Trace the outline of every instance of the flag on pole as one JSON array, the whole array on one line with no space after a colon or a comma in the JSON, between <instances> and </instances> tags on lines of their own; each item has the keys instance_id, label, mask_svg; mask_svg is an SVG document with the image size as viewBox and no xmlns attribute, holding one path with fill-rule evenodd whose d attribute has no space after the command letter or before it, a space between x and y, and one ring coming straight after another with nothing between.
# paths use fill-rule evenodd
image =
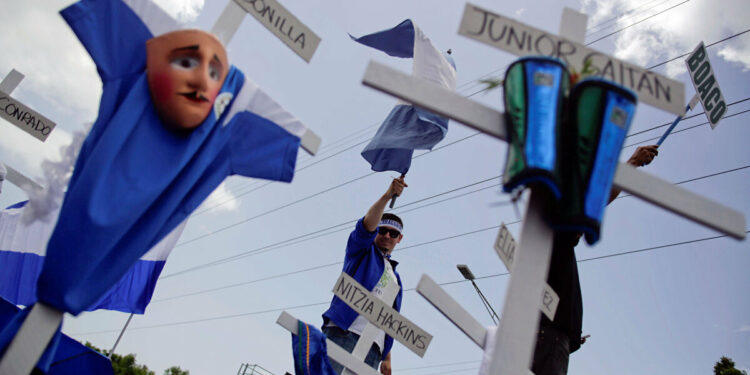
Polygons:
<instances>
[{"instance_id":1,"label":"flag on pole","mask_svg":"<svg viewBox=\"0 0 750 375\"><path fill-rule=\"evenodd\" d=\"M41 271L47 244L57 218L57 213L48 221L35 221L26 225L21 218L27 201L23 201L0 211L0 270L0 297L16 305L29 306L37 301L36 290L37 280ZM102 298L85 310L90 311L101 309L116 310L121 312L143 314L153 294L159 276L171 251L179 238L185 226L186 220L139 259L127 273Z\"/></svg>"},{"instance_id":2,"label":"flag on pole","mask_svg":"<svg viewBox=\"0 0 750 375\"><path fill-rule=\"evenodd\" d=\"M380 127L374 137L361 154L370 164L373 171L393 170L405 174L409 169L414 149L431 149L446 136L448 125L448 119L406 103L399 103L394 107ZM447 89L455 90L456 82L455 64L449 54L444 54L437 50L429 39L411 20L407 19L394 28L352 39L360 43L382 51L392 56L404 58L413 58L413 75L433 82Z\"/></svg>"}]
</instances>

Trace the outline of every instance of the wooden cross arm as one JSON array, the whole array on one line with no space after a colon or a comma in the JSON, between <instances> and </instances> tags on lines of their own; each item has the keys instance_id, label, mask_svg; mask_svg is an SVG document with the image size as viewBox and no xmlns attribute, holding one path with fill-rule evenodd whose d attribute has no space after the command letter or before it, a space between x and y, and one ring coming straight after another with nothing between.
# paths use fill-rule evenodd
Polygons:
<instances>
[{"instance_id":1,"label":"wooden cross arm","mask_svg":"<svg viewBox=\"0 0 750 375\"><path fill-rule=\"evenodd\" d=\"M487 332L486 328L482 325L434 281L428 275L423 274L417 286L416 291L421 295L454 324L475 343L481 348L484 348L485 339Z\"/></svg>"},{"instance_id":2,"label":"wooden cross arm","mask_svg":"<svg viewBox=\"0 0 750 375\"><path fill-rule=\"evenodd\" d=\"M6 179L13 184L25 191L29 189L33 189L38 191L43 189L42 185L31 179L27 177L15 169L4 163L7 173Z\"/></svg>"},{"instance_id":3,"label":"wooden cross arm","mask_svg":"<svg viewBox=\"0 0 750 375\"><path fill-rule=\"evenodd\" d=\"M464 124L477 130L502 140L506 140L504 113L470 100L452 91L445 89L434 83L409 75L375 62L370 62L361 83L367 86ZM640 198L737 239L745 239L745 218L740 212L709 200L631 167L621 163L614 178L614 186Z\"/></svg>"},{"instance_id":4,"label":"wooden cross arm","mask_svg":"<svg viewBox=\"0 0 750 375\"><path fill-rule=\"evenodd\" d=\"M735 210L700 196L685 189L673 185L648 173L641 171L625 163L620 163L615 175L613 185L618 188L653 204L659 206L695 222L704 225L738 240L746 238L746 222L743 214Z\"/></svg>"},{"instance_id":5,"label":"wooden cross arm","mask_svg":"<svg viewBox=\"0 0 750 375\"><path fill-rule=\"evenodd\" d=\"M326 339L328 357L341 364L346 368L360 375L381 375L377 371L362 361L358 360L351 354L330 340ZM278 324L296 336L298 333L298 319L283 310L276 322Z\"/></svg>"}]
</instances>

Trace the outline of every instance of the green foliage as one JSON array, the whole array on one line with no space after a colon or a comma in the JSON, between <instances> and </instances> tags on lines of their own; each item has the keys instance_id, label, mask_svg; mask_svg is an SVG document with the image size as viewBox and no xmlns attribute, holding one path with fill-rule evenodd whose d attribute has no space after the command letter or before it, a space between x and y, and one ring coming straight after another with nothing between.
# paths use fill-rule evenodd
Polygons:
<instances>
[{"instance_id":1,"label":"green foliage","mask_svg":"<svg viewBox=\"0 0 750 375\"><path fill-rule=\"evenodd\" d=\"M714 368L714 375L747 375L747 371L741 371L735 367L735 362L728 357L722 356L720 360L715 363Z\"/></svg>"},{"instance_id":2,"label":"green foliage","mask_svg":"<svg viewBox=\"0 0 750 375\"><path fill-rule=\"evenodd\" d=\"M177 366L173 366L166 370L165 369L164 375L189 375L189 371L185 370L183 370L179 367Z\"/></svg>"},{"instance_id":3,"label":"green foliage","mask_svg":"<svg viewBox=\"0 0 750 375\"><path fill-rule=\"evenodd\" d=\"M482 91L489 91L494 89L502 85L503 84L503 80L499 78L490 78L486 79L481 79L479 82L485 85L485 86Z\"/></svg>"},{"instance_id":4,"label":"green foliage","mask_svg":"<svg viewBox=\"0 0 750 375\"><path fill-rule=\"evenodd\" d=\"M112 355L111 360L113 367L114 375L155 375L155 372L149 370L146 365L138 365L134 354L120 355L116 353ZM189 375L189 371L183 370L177 366L173 366L164 371L164 375ZM107 350L103 350L94 346L90 342L86 342L85 345L90 348L99 352L106 356L109 354Z\"/></svg>"}]
</instances>

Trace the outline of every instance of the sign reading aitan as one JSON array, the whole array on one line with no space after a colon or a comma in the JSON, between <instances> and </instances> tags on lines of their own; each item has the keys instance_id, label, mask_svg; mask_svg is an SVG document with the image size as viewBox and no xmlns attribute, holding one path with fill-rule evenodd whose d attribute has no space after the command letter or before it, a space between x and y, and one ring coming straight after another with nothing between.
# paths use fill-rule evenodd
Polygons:
<instances>
[{"instance_id":1,"label":"sign reading aitan","mask_svg":"<svg viewBox=\"0 0 750 375\"><path fill-rule=\"evenodd\" d=\"M494 249L510 273L514 272L512 269L516 248L516 242L507 228L504 223L502 223L498 235L494 244ZM541 311L551 320L553 321L560 298L554 290L545 282L540 305Z\"/></svg>"},{"instance_id":2,"label":"sign reading aitan","mask_svg":"<svg viewBox=\"0 0 750 375\"><path fill-rule=\"evenodd\" d=\"M703 42L701 42L685 61L690 76L696 91L699 97L707 117L712 128L715 128L726 111L727 107L717 81L711 67L707 53Z\"/></svg>"},{"instance_id":3,"label":"sign reading aitan","mask_svg":"<svg viewBox=\"0 0 750 375\"><path fill-rule=\"evenodd\" d=\"M279 3L275 0L234 0L237 4L263 24L268 29L304 60L309 63L321 40L316 34Z\"/></svg>"},{"instance_id":4,"label":"sign reading aitan","mask_svg":"<svg viewBox=\"0 0 750 375\"><path fill-rule=\"evenodd\" d=\"M0 91L0 117L15 125L36 138L44 142L57 124L19 102L3 91Z\"/></svg>"},{"instance_id":5,"label":"sign reading aitan","mask_svg":"<svg viewBox=\"0 0 750 375\"><path fill-rule=\"evenodd\" d=\"M459 34L472 38L518 56L542 55L557 58L576 70L581 71L586 60L590 60L594 75L614 82L633 90L637 95L640 101L678 115L683 115L685 103L684 84L637 66L606 55L554 34L540 30L468 3L467 2L459 29Z\"/></svg>"},{"instance_id":6,"label":"sign reading aitan","mask_svg":"<svg viewBox=\"0 0 750 375\"><path fill-rule=\"evenodd\" d=\"M431 335L403 316L397 311L373 295L360 284L346 273L342 273L334 286L333 293L358 313L374 325L421 357L423 357L432 339Z\"/></svg>"}]
</instances>

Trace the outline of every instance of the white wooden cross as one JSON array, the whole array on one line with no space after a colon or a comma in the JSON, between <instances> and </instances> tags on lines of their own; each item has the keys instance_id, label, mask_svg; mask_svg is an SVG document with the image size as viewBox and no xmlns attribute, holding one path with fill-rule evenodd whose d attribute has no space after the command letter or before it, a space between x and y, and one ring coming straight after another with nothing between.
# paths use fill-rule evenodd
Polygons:
<instances>
[{"instance_id":1,"label":"white wooden cross","mask_svg":"<svg viewBox=\"0 0 750 375\"><path fill-rule=\"evenodd\" d=\"M9 114L6 110L10 104L16 102L10 95L20 83L23 79L24 75L13 68L10 73L0 82L0 97L6 97L10 100L6 103L0 99L0 113ZM7 171L6 179L26 192L28 189L41 190L42 186L32 179L27 177L17 170L6 164L4 164ZM11 118L7 120L36 138L44 142L51 131L55 126L53 122L50 126L45 125L44 131L46 135L33 129L33 127L25 126L25 123L19 121L15 116L11 116ZM35 114L34 117L42 119L41 115ZM20 112L20 111L13 110L9 113ZM36 113L30 110L26 113ZM19 108L15 104L14 108Z\"/></svg>"},{"instance_id":2,"label":"white wooden cross","mask_svg":"<svg viewBox=\"0 0 750 375\"><path fill-rule=\"evenodd\" d=\"M471 4L467 4L459 33L522 56L543 54L560 58L580 71L584 60L590 58L600 75L611 79L637 92L641 101L680 115L684 112L684 86L680 83L584 47L570 40L582 41L587 17L568 10L564 13L560 37L500 16ZM532 190L521 233L520 242L508 287L490 369L492 375L514 375L528 373L531 362L539 320L538 307L550 262L553 232L542 219L544 203L537 192ZM503 113L470 100L438 86L371 61L363 79L363 84L459 122L502 140L506 139ZM614 177L613 186L651 203L737 239L745 239L745 218L741 213L675 186L625 164L620 164ZM476 340L482 334L475 328L472 339ZM570 18L578 19L571 24Z\"/></svg>"},{"instance_id":3,"label":"white wooden cross","mask_svg":"<svg viewBox=\"0 0 750 375\"><path fill-rule=\"evenodd\" d=\"M378 373L364 363L365 358L373 344L379 329L384 332L422 358L432 340L432 335L422 329L391 307L397 296L400 286L393 288L386 288L382 298L372 293L343 271L334 286L333 293L361 316L367 319L368 323L359 338L351 354L342 349L337 345L328 340L327 345L330 357L345 367L343 374L357 374ZM331 346L335 347L334 352L342 352L347 355L339 354L337 359L331 351ZM281 314L278 323L291 331L286 325L281 323L285 313ZM367 368L367 372L361 372L362 364ZM296 320L294 326L296 331Z\"/></svg>"},{"instance_id":4,"label":"white wooden cross","mask_svg":"<svg viewBox=\"0 0 750 375\"><path fill-rule=\"evenodd\" d=\"M0 82L0 117L6 120L41 141L44 142L57 124L42 115L34 111L22 103L10 96L10 94L24 78L24 75L14 69Z\"/></svg>"}]
</instances>

